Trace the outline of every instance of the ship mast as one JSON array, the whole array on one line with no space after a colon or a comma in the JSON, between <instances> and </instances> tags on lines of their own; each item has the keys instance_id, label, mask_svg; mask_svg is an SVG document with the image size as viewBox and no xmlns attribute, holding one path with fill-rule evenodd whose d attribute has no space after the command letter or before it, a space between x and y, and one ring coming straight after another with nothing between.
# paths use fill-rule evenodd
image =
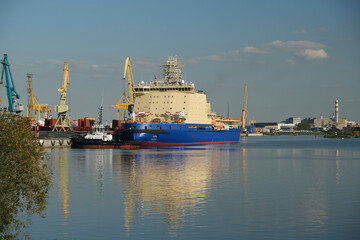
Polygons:
<instances>
[{"instance_id":1,"label":"ship mast","mask_svg":"<svg viewBox=\"0 0 360 240\"><path fill-rule=\"evenodd\" d=\"M164 82L168 85L182 85L183 82L181 70L180 68L184 66L184 65L178 63L177 58L177 56L170 56L165 64L161 66L164 67Z\"/></svg>"},{"instance_id":2,"label":"ship mast","mask_svg":"<svg viewBox=\"0 0 360 240\"><path fill-rule=\"evenodd\" d=\"M242 111L242 125L241 127L243 132L247 131L245 129L246 114L247 104L247 83L245 84L244 99L244 103Z\"/></svg>"}]
</instances>

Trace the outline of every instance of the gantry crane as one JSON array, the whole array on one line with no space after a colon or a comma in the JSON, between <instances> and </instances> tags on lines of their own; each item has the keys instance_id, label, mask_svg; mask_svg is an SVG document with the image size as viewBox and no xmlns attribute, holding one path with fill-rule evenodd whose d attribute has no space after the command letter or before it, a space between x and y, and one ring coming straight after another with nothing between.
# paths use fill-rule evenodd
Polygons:
<instances>
[{"instance_id":1,"label":"gantry crane","mask_svg":"<svg viewBox=\"0 0 360 240\"><path fill-rule=\"evenodd\" d=\"M123 80L126 80L126 76L128 81L128 85L129 97L128 97L126 92L124 91L120 99L115 105L111 105L110 108L118 109L117 110L117 119L120 120L120 109L124 110L124 119L125 121L126 111L127 109L131 118L133 114L134 102L134 96L133 87L134 81L132 69L130 61L130 57L127 57L125 62L125 66L124 71Z\"/></svg>"},{"instance_id":2,"label":"gantry crane","mask_svg":"<svg viewBox=\"0 0 360 240\"><path fill-rule=\"evenodd\" d=\"M242 111L242 127L241 127L243 132L245 132L246 131L245 126L246 116L247 100L247 83L245 84L244 99L244 103Z\"/></svg>"},{"instance_id":3,"label":"gantry crane","mask_svg":"<svg viewBox=\"0 0 360 240\"><path fill-rule=\"evenodd\" d=\"M17 102L18 99L20 99L20 95L16 91L10 68L10 65L7 58L7 54L4 54L4 58L1 61L2 66L3 64L0 85L1 83L2 85L4 76L5 76L7 92L8 101L9 107L8 106L8 111L16 114L20 114L23 110L24 109L21 103ZM10 82L11 80L11 84L10 86Z\"/></svg>"},{"instance_id":4,"label":"gantry crane","mask_svg":"<svg viewBox=\"0 0 360 240\"><path fill-rule=\"evenodd\" d=\"M38 100L36 98L34 93L33 92L32 83L32 79L33 75L31 74L27 74L27 78L28 78L27 82L28 90L28 98L27 113L27 117L32 117L32 111L36 112L35 113L35 120L38 119L36 120L40 121L41 112L43 116L43 118L48 118L48 114L51 113L51 109L48 106L48 104L39 104Z\"/></svg>"},{"instance_id":5,"label":"gantry crane","mask_svg":"<svg viewBox=\"0 0 360 240\"><path fill-rule=\"evenodd\" d=\"M58 114L57 120L54 126L53 131L71 131L72 129L70 126L70 120L69 122L68 112L69 108L66 104L67 86L68 85L70 84L69 79L69 73L68 64L66 61L64 64L62 85L61 86L57 91L61 94L60 99L60 103L59 105L55 105L55 111L59 113Z\"/></svg>"}]
</instances>

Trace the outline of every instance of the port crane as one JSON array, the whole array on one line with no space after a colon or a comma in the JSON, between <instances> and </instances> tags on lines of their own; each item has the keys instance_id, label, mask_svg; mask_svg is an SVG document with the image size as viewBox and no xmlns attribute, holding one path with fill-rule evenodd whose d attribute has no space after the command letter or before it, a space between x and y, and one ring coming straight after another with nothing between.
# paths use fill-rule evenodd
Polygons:
<instances>
[{"instance_id":1,"label":"port crane","mask_svg":"<svg viewBox=\"0 0 360 240\"><path fill-rule=\"evenodd\" d=\"M134 100L134 94L133 89L134 81L132 69L130 61L130 57L129 56L126 58L125 65L123 79L124 81L127 78L128 89L129 93L129 97L128 97L126 92L124 91L121 97L118 102L114 105L111 105L110 108L117 109L117 119L120 120L120 109L124 111L124 119L125 121L126 110L128 110L130 116L133 118Z\"/></svg>"},{"instance_id":2,"label":"port crane","mask_svg":"<svg viewBox=\"0 0 360 240\"><path fill-rule=\"evenodd\" d=\"M245 132L246 130L245 126L246 116L247 100L247 83L245 83L244 98L244 103L242 111L242 124L241 129L242 127L242 132Z\"/></svg>"},{"instance_id":3,"label":"port crane","mask_svg":"<svg viewBox=\"0 0 360 240\"><path fill-rule=\"evenodd\" d=\"M0 84L3 84L4 75L5 76L7 92L8 103L9 107L8 106L8 111L16 114L20 114L23 110L24 108L21 103L17 102L18 99L20 99L20 95L16 91L10 68L10 65L8 61L7 54L4 54L4 58L1 61L2 66L3 64ZM11 86L10 84L11 81Z\"/></svg>"},{"instance_id":4,"label":"port crane","mask_svg":"<svg viewBox=\"0 0 360 240\"><path fill-rule=\"evenodd\" d=\"M38 100L36 98L34 92L33 94L32 80L33 74L28 74L26 75L28 79L27 82L28 97L27 114L27 118L32 117L32 111L36 112L35 113L35 120L38 119L36 120L40 121L40 116L42 112L43 118L48 118L48 116L51 112L51 110L48 106L48 104L39 104Z\"/></svg>"},{"instance_id":5,"label":"port crane","mask_svg":"<svg viewBox=\"0 0 360 240\"><path fill-rule=\"evenodd\" d=\"M58 114L57 120L54 126L53 131L70 131L73 129L70 127L70 123L68 115L69 106L66 104L67 92L67 86L70 84L69 79L69 73L68 64L66 61L64 64L62 85L57 91L61 94L60 99L60 103L59 105L55 105L55 110Z\"/></svg>"}]
</instances>

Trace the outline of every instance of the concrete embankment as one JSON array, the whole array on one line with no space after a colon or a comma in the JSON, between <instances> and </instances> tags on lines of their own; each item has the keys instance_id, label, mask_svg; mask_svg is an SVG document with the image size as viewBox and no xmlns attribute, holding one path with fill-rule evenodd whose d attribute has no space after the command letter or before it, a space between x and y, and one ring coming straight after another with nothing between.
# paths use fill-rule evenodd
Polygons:
<instances>
[{"instance_id":1,"label":"concrete embankment","mask_svg":"<svg viewBox=\"0 0 360 240\"><path fill-rule=\"evenodd\" d=\"M38 139L38 143L42 146L47 147L71 147L71 139L69 138L64 138L60 139L61 138L57 139Z\"/></svg>"},{"instance_id":2,"label":"concrete embankment","mask_svg":"<svg viewBox=\"0 0 360 240\"><path fill-rule=\"evenodd\" d=\"M71 132L60 132L44 131L40 131L37 140L41 146L48 147L71 147L71 137L78 135L77 133Z\"/></svg>"}]
</instances>

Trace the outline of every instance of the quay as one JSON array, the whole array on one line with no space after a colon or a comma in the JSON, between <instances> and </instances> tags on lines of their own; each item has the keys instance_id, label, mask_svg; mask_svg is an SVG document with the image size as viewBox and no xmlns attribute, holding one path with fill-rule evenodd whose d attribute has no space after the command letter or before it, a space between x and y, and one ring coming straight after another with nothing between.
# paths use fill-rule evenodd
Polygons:
<instances>
[{"instance_id":1,"label":"quay","mask_svg":"<svg viewBox=\"0 0 360 240\"><path fill-rule=\"evenodd\" d=\"M77 134L71 131L65 132L42 131L38 131L37 140L39 144L40 145L46 147L71 147L71 137L72 137Z\"/></svg>"},{"instance_id":2,"label":"quay","mask_svg":"<svg viewBox=\"0 0 360 240\"><path fill-rule=\"evenodd\" d=\"M55 138L53 139L37 139L39 145L46 147L71 147L71 139L69 138Z\"/></svg>"}]
</instances>

